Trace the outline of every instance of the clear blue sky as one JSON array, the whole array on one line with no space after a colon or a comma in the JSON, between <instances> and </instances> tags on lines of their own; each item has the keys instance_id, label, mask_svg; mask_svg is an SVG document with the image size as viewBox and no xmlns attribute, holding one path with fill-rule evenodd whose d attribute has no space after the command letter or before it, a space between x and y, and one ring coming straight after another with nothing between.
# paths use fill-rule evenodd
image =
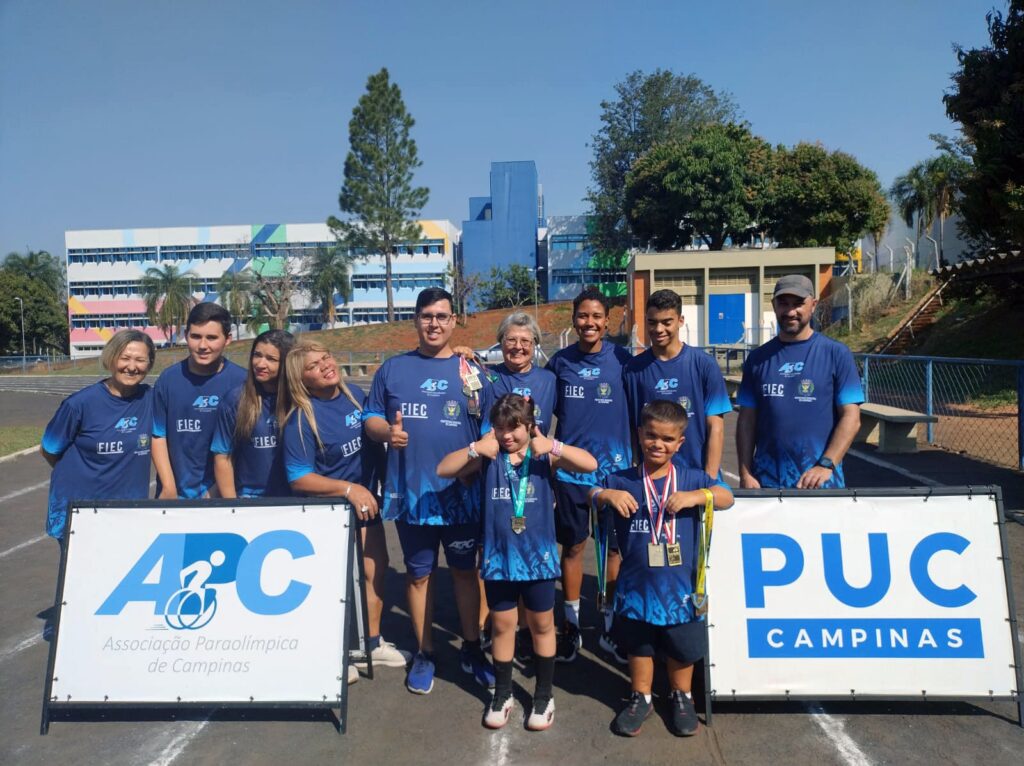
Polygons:
<instances>
[{"instance_id":1,"label":"clear blue sky","mask_svg":"<svg viewBox=\"0 0 1024 766\"><path fill-rule=\"evenodd\" d=\"M940 100L956 67L953 42L972 48L988 43L984 14L1003 0L927 0L659 2L525 0L460 2L408 0L0 0L0 254L32 248L62 254L64 229L321 221L336 211L349 119L369 75L385 65L404 93L423 163L416 180L432 190L423 217L463 220L469 195L486 195L490 161L535 160L550 215L584 213L591 137L598 128L599 103L629 71L662 68L698 75L713 88L730 92L755 132L775 144L810 140L849 152L878 173L883 184L933 152L928 133L954 133Z\"/></svg>"}]
</instances>

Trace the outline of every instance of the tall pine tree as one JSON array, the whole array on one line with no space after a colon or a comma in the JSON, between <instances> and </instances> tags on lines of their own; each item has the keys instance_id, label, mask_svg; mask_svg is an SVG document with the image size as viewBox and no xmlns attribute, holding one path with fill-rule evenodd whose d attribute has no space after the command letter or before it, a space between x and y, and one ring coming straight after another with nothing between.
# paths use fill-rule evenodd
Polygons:
<instances>
[{"instance_id":1,"label":"tall pine tree","mask_svg":"<svg viewBox=\"0 0 1024 766\"><path fill-rule=\"evenodd\" d=\"M400 242L415 242L422 235L417 219L429 196L428 188L412 186L414 171L421 165L415 141L409 135L415 121L407 111L398 86L390 81L388 70L384 68L368 78L367 90L354 109L349 126L349 150L344 167L344 180L339 197L340 210L352 217L344 222L331 215L327 222L337 238L360 258L380 253L384 255L388 322L395 319L392 279L393 258Z\"/></svg>"}]
</instances>

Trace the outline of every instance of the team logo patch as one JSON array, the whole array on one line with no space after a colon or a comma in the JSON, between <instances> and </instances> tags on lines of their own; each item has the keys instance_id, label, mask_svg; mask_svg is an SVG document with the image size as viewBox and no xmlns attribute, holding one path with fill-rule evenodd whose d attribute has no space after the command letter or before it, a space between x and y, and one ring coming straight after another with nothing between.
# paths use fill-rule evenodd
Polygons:
<instances>
[{"instance_id":1,"label":"team logo patch","mask_svg":"<svg viewBox=\"0 0 1024 766\"><path fill-rule=\"evenodd\" d=\"M810 396L814 391L814 384L812 380L808 379L802 379L799 384L799 393L803 396Z\"/></svg>"},{"instance_id":2,"label":"team logo patch","mask_svg":"<svg viewBox=\"0 0 1024 766\"><path fill-rule=\"evenodd\" d=\"M784 376L789 377L799 373L804 369L804 362L786 362L779 367L778 372Z\"/></svg>"},{"instance_id":3,"label":"team logo patch","mask_svg":"<svg viewBox=\"0 0 1024 766\"><path fill-rule=\"evenodd\" d=\"M676 390L678 387L678 378L663 378L658 380L655 386L655 390L660 392L665 391Z\"/></svg>"},{"instance_id":4,"label":"team logo patch","mask_svg":"<svg viewBox=\"0 0 1024 766\"><path fill-rule=\"evenodd\" d=\"M446 391L448 388L448 381L444 379L436 379L428 378L421 383L420 388L421 390L429 393Z\"/></svg>"},{"instance_id":5,"label":"team logo patch","mask_svg":"<svg viewBox=\"0 0 1024 766\"><path fill-rule=\"evenodd\" d=\"M677 401L680 406L689 413L691 410L691 403L690 399L686 396L680 396Z\"/></svg>"},{"instance_id":6,"label":"team logo patch","mask_svg":"<svg viewBox=\"0 0 1024 766\"><path fill-rule=\"evenodd\" d=\"M457 417L460 414L461 410L460 404L455 400L449 400L445 403L444 410L444 416L451 418Z\"/></svg>"},{"instance_id":7,"label":"team logo patch","mask_svg":"<svg viewBox=\"0 0 1024 766\"><path fill-rule=\"evenodd\" d=\"M361 420L359 412L355 411L345 416L345 425L351 428L355 428L360 426Z\"/></svg>"},{"instance_id":8,"label":"team logo patch","mask_svg":"<svg viewBox=\"0 0 1024 766\"><path fill-rule=\"evenodd\" d=\"M578 372L578 376L586 380L592 380L597 379L600 375L601 371L599 367L593 368L581 368Z\"/></svg>"},{"instance_id":9,"label":"team logo patch","mask_svg":"<svg viewBox=\"0 0 1024 766\"><path fill-rule=\"evenodd\" d=\"M140 434L138 438L137 443L138 448L143 449L148 448L150 443L150 438L148 434Z\"/></svg>"},{"instance_id":10,"label":"team logo patch","mask_svg":"<svg viewBox=\"0 0 1024 766\"><path fill-rule=\"evenodd\" d=\"M598 385L597 392L599 396L603 397L607 397L611 395L611 386L608 382L603 382Z\"/></svg>"},{"instance_id":11,"label":"team logo patch","mask_svg":"<svg viewBox=\"0 0 1024 766\"><path fill-rule=\"evenodd\" d=\"M527 387L515 387L512 389L512 393L522 396L525 398L531 398L531 388Z\"/></svg>"},{"instance_id":12,"label":"team logo patch","mask_svg":"<svg viewBox=\"0 0 1024 766\"><path fill-rule=\"evenodd\" d=\"M135 429L138 423L138 418L134 416L129 417L124 417L119 419L115 425L115 430L121 433L127 433Z\"/></svg>"},{"instance_id":13,"label":"team logo patch","mask_svg":"<svg viewBox=\"0 0 1024 766\"><path fill-rule=\"evenodd\" d=\"M193 408L201 410L215 408L219 405L219 396L216 395L206 396L199 395L192 404Z\"/></svg>"},{"instance_id":14,"label":"team logo patch","mask_svg":"<svg viewBox=\"0 0 1024 766\"><path fill-rule=\"evenodd\" d=\"M536 490L533 483L529 482L527 485L527 498L532 498L536 495Z\"/></svg>"}]
</instances>

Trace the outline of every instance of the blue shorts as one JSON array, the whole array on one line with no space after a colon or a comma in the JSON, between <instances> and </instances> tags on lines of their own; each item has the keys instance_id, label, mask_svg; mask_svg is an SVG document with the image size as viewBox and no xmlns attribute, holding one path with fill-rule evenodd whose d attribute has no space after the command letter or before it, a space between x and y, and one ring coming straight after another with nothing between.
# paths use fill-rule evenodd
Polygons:
<instances>
[{"instance_id":1,"label":"blue shorts","mask_svg":"<svg viewBox=\"0 0 1024 766\"><path fill-rule=\"evenodd\" d=\"M437 568L439 559L438 545L444 545L446 562L450 568L457 570L473 570L477 568L476 563L479 528L477 523L454 525L414 525L398 519L395 524L397 530L407 572L413 579L420 579L429 575Z\"/></svg>"},{"instance_id":2,"label":"blue shorts","mask_svg":"<svg viewBox=\"0 0 1024 766\"><path fill-rule=\"evenodd\" d=\"M704 658L707 652L706 623L701 621L669 625L657 625L616 615L614 630L616 639L620 646L628 655L640 657L654 657L658 651L684 665L690 665Z\"/></svg>"},{"instance_id":3,"label":"blue shorts","mask_svg":"<svg viewBox=\"0 0 1024 766\"><path fill-rule=\"evenodd\" d=\"M557 480L554 484L555 496L555 513L556 541L563 546L572 546L586 541L591 535L591 506L588 495L594 488L590 486ZM602 525L608 523L609 550L614 551L618 550L614 524L609 513L605 512L601 515Z\"/></svg>"},{"instance_id":4,"label":"blue shorts","mask_svg":"<svg viewBox=\"0 0 1024 766\"><path fill-rule=\"evenodd\" d=\"M555 580L551 579L541 580L520 581L488 580L484 581L485 591L488 608L492 611L498 612L516 609L521 598L526 609L532 612L545 612L553 609L555 600Z\"/></svg>"}]
</instances>

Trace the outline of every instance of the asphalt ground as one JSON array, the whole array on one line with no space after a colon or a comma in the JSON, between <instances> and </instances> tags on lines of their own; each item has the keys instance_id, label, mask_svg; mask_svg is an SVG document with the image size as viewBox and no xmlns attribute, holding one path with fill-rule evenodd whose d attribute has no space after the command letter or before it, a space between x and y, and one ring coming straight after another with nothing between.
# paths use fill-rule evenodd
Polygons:
<instances>
[{"instance_id":1,"label":"asphalt ground","mask_svg":"<svg viewBox=\"0 0 1024 766\"><path fill-rule=\"evenodd\" d=\"M199 715L146 711L129 714L57 717L45 738L38 733L48 646L42 637L43 622L53 602L59 556L56 544L43 535L48 469L37 455L28 455L0 464L0 740L0 764L102 763L117 764L323 763L618 763L815 763L858 764L907 763L1020 764L1024 750L1024 731L1016 725L1017 706L1004 702L717 703L713 723L688 740L673 738L664 724L666 685L660 675L655 687L657 713L635 740L616 737L608 728L628 691L628 676L597 647L597 613L590 596L596 590L592 557L588 558L582 613L584 649L576 663L556 667L556 724L546 733L530 733L521 726L533 686L528 670L515 674L517 705L510 725L496 733L479 725L488 696L458 666L457 620L447 570L441 568L435 629L439 673L432 695L414 696L404 690L402 670L386 668L350 687L348 733L341 737L327 719L302 713L257 714L222 711ZM849 487L891 487L929 484L1002 484L1007 497L1007 516L1018 520L1024 497L1024 476L932 450L909 456L881 456L860 444L845 462ZM393 528L387 528L391 561L383 635L407 649L414 643L405 609L402 560ZM0 392L0 420L6 424L14 417L44 425L60 402L59 396ZM1024 525L1007 523L1017 613L1024 614ZM727 419L725 471L736 473L731 417Z\"/></svg>"}]
</instances>

